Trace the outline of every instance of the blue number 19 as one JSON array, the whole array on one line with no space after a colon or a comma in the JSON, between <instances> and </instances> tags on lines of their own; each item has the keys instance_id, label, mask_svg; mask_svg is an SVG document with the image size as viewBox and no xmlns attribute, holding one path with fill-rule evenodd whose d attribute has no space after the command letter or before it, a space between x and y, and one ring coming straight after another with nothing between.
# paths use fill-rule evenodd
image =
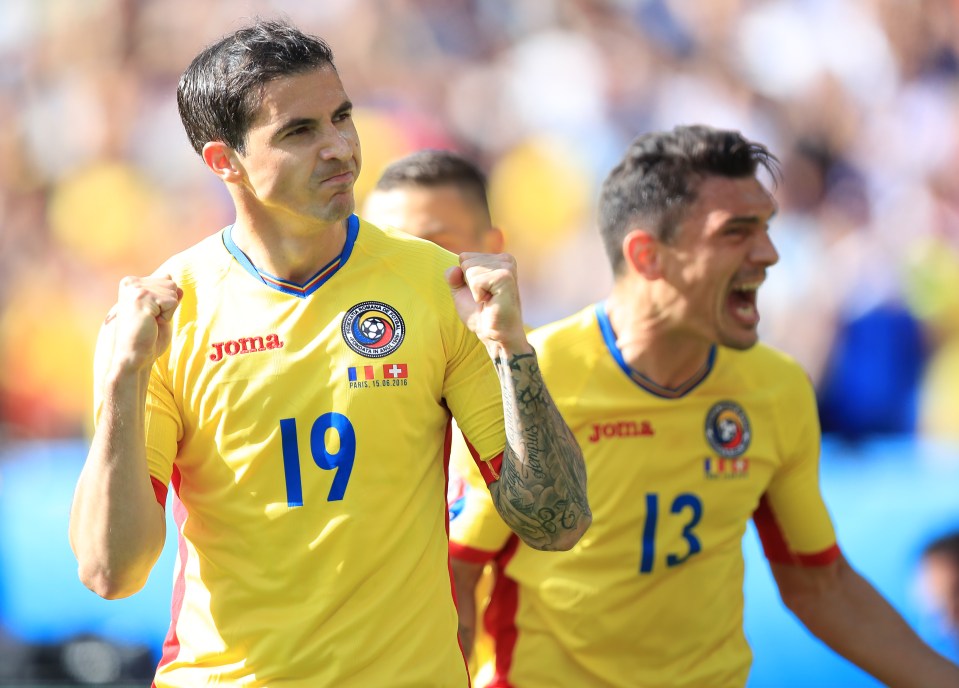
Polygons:
<instances>
[{"instance_id":1,"label":"blue number 19","mask_svg":"<svg viewBox=\"0 0 959 688\"><path fill-rule=\"evenodd\" d=\"M324 470L337 470L326 501L338 501L343 499L352 469L356 451L356 440L354 428L347 417L338 413L331 412L321 415L313 424L310 437L310 447L314 461L318 467ZM280 419L284 471L288 498L288 507L303 507L303 501L298 442L296 431L296 421L292 418ZM336 453L329 452L326 443L326 432L331 429L335 430L339 438L339 448Z\"/></svg>"}]
</instances>

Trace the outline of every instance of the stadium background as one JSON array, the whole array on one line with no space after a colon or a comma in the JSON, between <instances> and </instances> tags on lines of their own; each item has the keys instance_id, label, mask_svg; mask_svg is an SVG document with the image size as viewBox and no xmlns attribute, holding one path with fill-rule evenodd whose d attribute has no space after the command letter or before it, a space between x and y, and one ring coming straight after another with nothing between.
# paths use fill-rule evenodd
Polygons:
<instances>
[{"instance_id":1,"label":"stadium background","mask_svg":"<svg viewBox=\"0 0 959 688\"><path fill-rule=\"evenodd\" d=\"M453 148L480 162L490 175L493 214L518 258L527 320L537 326L602 297L610 281L592 216L599 184L634 134L696 122L734 128L768 144L782 159L785 175L775 194L782 208L772 230L782 257L760 294L764 339L799 358L816 384L826 437L822 486L848 556L930 642L955 657L959 649L924 608L914 577L917 554L926 539L959 525L959 49L959 3L954 0L440 0L209 1L181 0L4 0L0 5L0 439L0 683L23 682L27 663L52 667L69 654L95 667L110 663L108 647L66 641L88 637L128 643L125 663L152 662L167 621L173 551L168 547L146 590L128 601L106 603L80 587L65 536L69 502L90 433L91 348L121 276L152 271L163 258L232 221L229 197L190 149L176 114L174 91L179 74L199 48L254 16L283 16L329 40L355 110L364 152L359 199L390 160L421 147ZM783 612L751 532L747 537L747 629L757 657L750 687L878 685L825 650Z\"/></svg>"}]
</instances>

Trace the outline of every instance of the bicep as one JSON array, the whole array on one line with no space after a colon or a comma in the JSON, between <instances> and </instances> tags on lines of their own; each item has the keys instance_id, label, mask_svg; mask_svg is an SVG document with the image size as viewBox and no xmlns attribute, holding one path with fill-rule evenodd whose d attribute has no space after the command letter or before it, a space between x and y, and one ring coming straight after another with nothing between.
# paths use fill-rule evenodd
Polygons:
<instances>
[{"instance_id":1,"label":"bicep","mask_svg":"<svg viewBox=\"0 0 959 688\"><path fill-rule=\"evenodd\" d=\"M799 563L822 565L837 558L836 538L831 519L820 490L820 453L821 435L814 393L807 379L800 371L779 409L779 427L783 429L781 462L766 488L754 516L768 558L779 563ZM779 548L770 548L770 544L778 544Z\"/></svg>"},{"instance_id":2,"label":"bicep","mask_svg":"<svg viewBox=\"0 0 959 688\"><path fill-rule=\"evenodd\" d=\"M473 333L464 330L460 335L447 363L442 393L445 402L463 435L467 440L474 457L478 462L487 462L503 452L506 445L502 388L494 366L485 349Z\"/></svg>"},{"instance_id":3,"label":"bicep","mask_svg":"<svg viewBox=\"0 0 959 688\"><path fill-rule=\"evenodd\" d=\"M168 486L172 476L174 462L178 449L178 444L183 435L183 425L179 409L170 388L160 377L155 366L150 378L145 408L145 452L148 471L153 480L154 490L157 494L157 500L161 502L160 487Z\"/></svg>"}]
</instances>

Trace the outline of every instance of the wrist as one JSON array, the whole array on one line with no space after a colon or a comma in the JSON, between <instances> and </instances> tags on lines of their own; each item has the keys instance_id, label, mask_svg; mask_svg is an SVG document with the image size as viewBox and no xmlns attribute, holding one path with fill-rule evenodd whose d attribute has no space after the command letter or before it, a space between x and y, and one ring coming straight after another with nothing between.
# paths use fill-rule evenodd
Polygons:
<instances>
[{"instance_id":1,"label":"wrist","mask_svg":"<svg viewBox=\"0 0 959 688\"><path fill-rule=\"evenodd\" d=\"M132 361L115 360L106 372L103 381L104 391L111 390L115 393L121 393L125 391L138 391L147 387L149 381L152 365L144 367Z\"/></svg>"},{"instance_id":2,"label":"wrist","mask_svg":"<svg viewBox=\"0 0 959 688\"><path fill-rule=\"evenodd\" d=\"M525 347L520 346L509 348L503 346L493 347L489 347L489 352L494 364L498 368L500 367L515 368L523 361L532 362L535 366L536 356L536 352L534 348L527 343Z\"/></svg>"},{"instance_id":3,"label":"wrist","mask_svg":"<svg viewBox=\"0 0 959 688\"><path fill-rule=\"evenodd\" d=\"M487 343L487 349L490 356L494 362L509 361L516 357L535 356L535 350L525 337L521 340L508 342L496 341Z\"/></svg>"}]
</instances>

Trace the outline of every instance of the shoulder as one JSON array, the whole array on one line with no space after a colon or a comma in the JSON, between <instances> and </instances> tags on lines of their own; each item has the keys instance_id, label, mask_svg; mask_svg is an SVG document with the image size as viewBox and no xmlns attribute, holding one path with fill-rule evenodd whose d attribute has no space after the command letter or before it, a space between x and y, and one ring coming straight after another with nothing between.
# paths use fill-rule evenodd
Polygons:
<instances>
[{"instance_id":1,"label":"shoulder","mask_svg":"<svg viewBox=\"0 0 959 688\"><path fill-rule=\"evenodd\" d=\"M783 374L806 376L806 372L794 357L781 350L760 342L746 351L738 351L728 350L734 359L740 359L743 363L773 370Z\"/></svg>"},{"instance_id":2,"label":"shoulder","mask_svg":"<svg viewBox=\"0 0 959 688\"><path fill-rule=\"evenodd\" d=\"M529 336L530 342L546 348L552 349L560 345L594 341L600 334L595 312L596 306L591 305L569 316L533 329Z\"/></svg>"},{"instance_id":3,"label":"shoulder","mask_svg":"<svg viewBox=\"0 0 959 688\"><path fill-rule=\"evenodd\" d=\"M169 275L182 291L181 301L173 317L174 330L178 331L196 320L201 302L209 303L213 309L221 291L219 287L229 272L233 259L223 242L223 229L169 258L153 274L158 276Z\"/></svg>"},{"instance_id":4,"label":"shoulder","mask_svg":"<svg viewBox=\"0 0 959 688\"><path fill-rule=\"evenodd\" d=\"M759 343L744 352L721 347L719 354L722 365L744 385L779 391L781 393L807 395L812 389L812 382L808 373L797 360L790 355L780 350L762 343Z\"/></svg>"},{"instance_id":5,"label":"shoulder","mask_svg":"<svg viewBox=\"0 0 959 688\"><path fill-rule=\"evenodd\" d=\"M429 241L415 237L393 228L380 228L360 218L359 235L354 249L360 252L369 258L389 263L394 267L410 270L421 268L444 269L457 264L457 256Z\"/></svg>"},{"instance_id":6,"label":"shoulder","mask_svg":"<svg viewBox=\"0 0 959 688\"><path fill-rule=\"evenodd\" d=\"M459 350L469 332L457 314L445 275L449 268L458 264L457 256L431 242L417 238L392 228L382 229L361 219L359 231L350 260L351 279L366 286L381 285L385 297L391 305L414 315L421 327L431 323L437 327L448 351Z\"/></svg>"},{"instance_id":7,"label":"shoulder","mask_svg":"<svg viewBox=\"0 0 959 688\"><path fill-rule=\"evenodd\" d=\"M529 336L529 341L537 352L541 368L562 367L574 364L576 368L591 368L601 347L602 338L595 312L596 305L591 305L574 314L534 329Z\"/></svg>"},{"instance_id":8,"label":"shoulder","mask_svg":"<svg viewBox=\"0 0 959 688\"><path fill-rule=\"evenodd\" d=\"M223 241L223 230L220 230L186 249L168 258L153 274L158 275L170 274L182 289L208 279L217 277L226 271L231 261L231 257Z\"/></svg>"}]
</instances>

